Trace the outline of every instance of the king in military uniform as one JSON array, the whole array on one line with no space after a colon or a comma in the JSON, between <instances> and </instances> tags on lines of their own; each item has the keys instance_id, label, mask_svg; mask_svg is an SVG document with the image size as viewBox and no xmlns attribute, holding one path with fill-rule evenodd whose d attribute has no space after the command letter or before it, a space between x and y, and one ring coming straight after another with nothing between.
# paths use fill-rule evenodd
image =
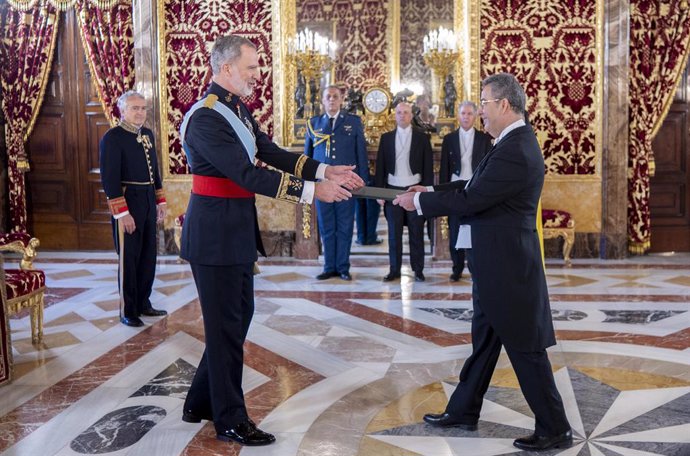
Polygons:
<instances>
[{"instance_id":1,"label":"king in military uniform","mask_svg":"<svg viewBox=\"0 0 690 456\"><path fill-rule=\"evenodd\" d=\"M342 96L340 89L336 86L329 86L324 89L322 98L326 113L309 119L305 143L304 154L326 164L341 165L354 165L356 171L365 183L369 181L368 161L362 124L359 117L341 110ZM338 276L344 280L351 280L349 259L353 233L355 209L355 200L331 203L319 201L316 203L319 232L323 246L324 270L315 278L322 280Z\"/></svg>"},{"instance_id":2,"label":"king in military uniform","mask_svg":"<svg viewBox=\"0 0 690 456\"><path fill-rule=\"evenodd\" d=\"M243 346L254 311L253 268L258 251L265 255L258 229L255 201L255 193L292 203L310 203L314 198L329 202L346 200L352 196L343 186L354 190L365 184L348 166L327 166L305 156L282 150L261 130L240 97L251 97L259 77L259 62L255 44L244 37L233 35L218 38L211 51L212 83L205 97L194 105L186 115L181 128L181 136L192 175L192 191L184 222L181 243L181 257L189 261L197 288L203 316L206 347L186 398L182 420L189 422L213 420L218 439L248 445L267 445L275 440L274 436L258 429L248 415L242 390ZM255 166L257 158L276 169Z\"/></svg>"},{"instance_id":3,"label":"king in military uniform","mask_svg":"<svg viewBox=\"0 0 690 456\"><path fill-rule=\"evenodd\" d=\"M127 326L144 326L140 316L166 316L166 311L153 308L149 300L155 275L156 255L156 224L165 217L165 198L155 152L153 132L142 126L146 119L146 101L140 93L129 90L119 98L118 102L121 118L119 125L107 131L100 142L100 167L102 184L111 214L115 246L119 259L120 321Z\"/></svg>"}]
</instances>

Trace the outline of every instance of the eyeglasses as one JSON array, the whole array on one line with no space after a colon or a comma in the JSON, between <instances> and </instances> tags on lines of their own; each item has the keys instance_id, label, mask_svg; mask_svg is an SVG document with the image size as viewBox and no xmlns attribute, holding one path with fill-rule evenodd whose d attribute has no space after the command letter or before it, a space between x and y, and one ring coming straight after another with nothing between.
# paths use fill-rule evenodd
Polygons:
<instances>
[{"instance_id":1,"label":"eyeglasses","mask_svg":"<svg viewBox=\"0 0 690 456\"><path fill-rule=\"evenodd\" d=\"M479 102L479 103L482 108L487 104L491 102L496 102L501 100L504 98L498 98L496 99L487 100L481 99Z\"/></svg>"}]
</instances>

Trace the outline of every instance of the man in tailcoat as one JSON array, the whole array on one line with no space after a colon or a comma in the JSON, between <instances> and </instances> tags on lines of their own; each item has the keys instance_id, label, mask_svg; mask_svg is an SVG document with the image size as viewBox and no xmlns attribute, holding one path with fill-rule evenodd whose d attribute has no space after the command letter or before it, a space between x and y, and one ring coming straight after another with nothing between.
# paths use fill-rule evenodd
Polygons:
<instances>
[{"instance_id":1,"label":"man in tailcoat","mask_svg":"<svg viewBox=\"0 0 690 456\"><path fill-rule=\"evenodd\" d=\"M539 451L572 446L572 434L554 378L546 349L556 343L536 224L538 204L544 181L544 160L534 132L525 122L525 93L513 75L501 73L486 78L482 85L480 114L487 132L495 138L495 144L465 186L455 183L434 187L432 193L419 186L397 198L393 203L427 216L458 215L466 229L461 229L459 244L467 248L473 277L472 353L461 370L460 382L451 396L444 413L424 415L424 420L431 425L441 427L457 427L472 431L477 429L484 394L487 390L502 347L506 350L526 400L535 417L535 430L532 435L514 440L514 446L527 451Z\"/></svg>"},{"instance_id":2,"label":"man in tailcoat","mask_svg":"<svg viewBox=\"0 0 690 456\"><path fill-rule=\"evenodd\" d=\"M243 346L254 311L253 268L259 252L265 255L259 232L255 202L255 193L292 203L310 203L315 198L330 202L344 200L352 196L343 186L352 189L364 186L363 181L352 171L353 167L324 165L307 157L282 150L261 130L241 98L252 96L258 81L260 68L256 46L246 38L236 35L218 37L211 51L212 83L205 96L186 115L180 132L192 174L192 191L184 222L181 243L181 257L190 263L202 309L206 346L185 401L182 419L187 422L213 421L218 439L253 446L266 445L275 441L274 436L259 429L249 417L242 390ZM281 171L256 166L256 158Z\"/></svg>"},{"instance_id":3,"label":"man in tailcoat","mask_svg":"<svg viewBox=\"0 0 690 456\"><path fill-rule=\"evenodd\" d=\"M167 311L152 308L150 297L154 281L157 252L156 241L157 223L164 220L166 203L156 155L153 131L143 126L147 115L146 99L137 91L128 91L118 98L118 105L121 115L120 123L106 132L99 144L101 181L111 214L115 246L119 260L120 320L124 325L136 327L145 325L139 316L167 316Z\"/></svg>"},{"instance_id":4,"label":"man in tailcoat","mask_svg":"<svg viewBox=\"0 0 690 456\"><path fill-rule=\"evenodd\" d=\"M433 157L429 138L422 132L412 127L412 108L408 102L400 102L395 109L397 128L381 136L377 157L375 180L376 186L404 190L414 185L433 185ZM404 224L408 226L410 261L415 280L419 282L425 281L424 270L424 226L425 218L413 212L408 212L389 201L381 202L384 206L384 212L388 225L389 260L390 265L388 274L382 280L387 282L400 278L402 257L402 236Z\"/></svg>"},{"instance_id":5,"label":"man in tailcoat","mask_svg":"<svg viewBox=\"0 0 690 456\"><path fill-rule=\"evenodd\" d=\"M322 100L325 110L324 114L309 119L305 140L304 155L329 165L355 165L355 170L364 181L368 182L369 177L367 152L363 129L360 118L341 109L343 98L339 86L328 86L323 90ZM356 200L348 200L332 203L317 201L316 205L319 231L323 248L324 264L323 270L316 278L323 281L335 276L347 281L351 280L349 255L351 250Z\"/></svg>"},{"instance_id":6,"label":"man in tailcoat","mask_svg":"<svg viewBox=\"0 0 690 456\"><path fill-rule=\"evenodd\" d=\"M477 105L470 101L463 101L458 107L458 118L460 125L458 129L444 136L442 144L439 180L440 184L451 182L460 181L458 185L464 186L469 179L479 163L491 148L491 136L473 127L477 114ZM462 275L465 263L465 249L460 249L456 247L460 223L458 216L448 215L449 233L449 250L453 265L450 280L454 282L458 281Z\"/></svg>"}]
</instances>

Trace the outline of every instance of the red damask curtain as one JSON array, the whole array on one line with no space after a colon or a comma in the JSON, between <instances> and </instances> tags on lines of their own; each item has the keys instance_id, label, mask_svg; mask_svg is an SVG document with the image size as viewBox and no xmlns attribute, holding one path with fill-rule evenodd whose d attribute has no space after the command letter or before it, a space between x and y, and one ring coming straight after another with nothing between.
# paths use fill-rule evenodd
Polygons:
<instances>
[{"instance_id":1,"label":"red damask curtain","mask_svg":"<svg viewBox=\"0 0 690 456\"><path fill-rule=\"evenodd\" d=\"M94 77L100 101L106 116L112 126L117 123L119 115L116 106L117 99L121 94L134 87L134 49L132 15L132 0L115 0L109 1L77 0L76 7L78 11L79 31L91 71Z\"/></svg>"},{"instance_id":2,"label":"red damask curtain","mask_svg":"<svg viewBox=\"0 0 690 456\"><path fill-rule=\"evenodd\" d=\"M650 219L649 200L650 190L649 179L654 170L654 160L652 152L652 141L669 109L683 69L686 65L690 46L690 9L686 0L630 0L630 85L629 140L628 223L629 252L640 254L650 249Z\"/></svg>"},{"instance_id":3,"label":"red damask curtain","mask_svg":"<svg viewBox=\"0 0 690 456\"><path fill-rule=\"evenodd\" d=\"M7 143L10 220L10 231L26 231L27 218L25 194L25 172L30 169L25 149L25 145L41 106L50 71L57 33L59 16L55 7L51 4L40 2L25 11L11 8L6 9L6 19L1 31L0 54L4 56L4 61L0 69L3 99L2 107L6 121L6 139Z\"/></svg>"}]
</instances>

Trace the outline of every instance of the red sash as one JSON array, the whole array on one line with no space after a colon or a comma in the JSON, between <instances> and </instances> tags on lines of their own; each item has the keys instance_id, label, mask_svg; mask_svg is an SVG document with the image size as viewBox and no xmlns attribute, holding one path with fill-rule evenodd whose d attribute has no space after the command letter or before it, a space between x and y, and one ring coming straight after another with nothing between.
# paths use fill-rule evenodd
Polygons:
<instances>
[{"instance_id":1,"label":"red sash","mask_svg":"<svg viewBox=\"0 0 690 456\"><path fill-rule=\"evenodd\" d=\"M253 198L255 194L241 187L231 180L227 178L222 177L205 176L192 174L192 193L199 195L224 198Z\"/></svg>"}]
</instances>

